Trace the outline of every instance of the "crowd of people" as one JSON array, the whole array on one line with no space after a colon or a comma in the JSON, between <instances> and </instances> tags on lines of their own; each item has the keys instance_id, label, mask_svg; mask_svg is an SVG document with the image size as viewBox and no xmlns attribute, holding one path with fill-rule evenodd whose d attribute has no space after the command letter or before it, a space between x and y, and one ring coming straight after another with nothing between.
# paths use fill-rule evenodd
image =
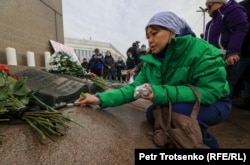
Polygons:
<instances>
[{"instance_id":1,"label":"crowd of people","mask_svg":"<svg viewBox=\"0 0 250 165\"><path fill-rule=\"evenodd\" d=\"M172 107L172 111L178 113L189 116L197 99L190 85L197 89L201 97L199 113L197 119L202 133L203 143L210 148L219 148L219 144L214 136L208 132L208 128L224 121L231 114L233 94L236 89L236 85L240 78L244 82L245 96L244 108L250 110L250 104L249 100L250 92L249 77L250 72L249 19L249 0L244 0L239 3L234 0L206 0L205 4L211 20L207 23L205 32L203 38L198 38L192 30L186 21L170 11L156 13L148 22L145 27L145 32L149 47L149 51L142 52L138 56L138 42L133 43L131 47L127 50L126 68L130 75L136 77L132 83L118 89L106 91L96 94L91 94L87 93L76 100L77 104L99 105L101 109L108 107L113 107L134 101L138 98L133 97L137 86L142 86L148 91L147 95L143 93L139 93L139 98L151 101L153 103L146 109L146 117L153 126L155 121L154 112L157 106L168 106L171 99ZM110 60L106 63L103 59L103 64L108 70L108 74L112 66L118 66L114 61ZM90 59L89 70L96 71L91 68L93 59Z\"/></svg>"},{"instance_id":2,"label":"crowd of people","mask_svg":"<svg viewBox=\"0 0 250 165\"><path fill-rule=\"evenodd\" d=\"M113 58L111 53L108 49L105 54L105 55L101 54L99 49L97 48L94 50L95 54L93 54L89 60L89 61L84 57L81 64L84 69L88 72L91 72L109 81L116 81L116 80L121 82L128 81L130 76L136 76L142 66L143 62L139 60L141 55L146 55L147 51L146 45L143 44L140 48L139 45L139 41L137 41L132 44L132 46L128 48L127 53L127 58L125 61L120 57L119 56L117 61Z\"/></svg>"}]
</instances>

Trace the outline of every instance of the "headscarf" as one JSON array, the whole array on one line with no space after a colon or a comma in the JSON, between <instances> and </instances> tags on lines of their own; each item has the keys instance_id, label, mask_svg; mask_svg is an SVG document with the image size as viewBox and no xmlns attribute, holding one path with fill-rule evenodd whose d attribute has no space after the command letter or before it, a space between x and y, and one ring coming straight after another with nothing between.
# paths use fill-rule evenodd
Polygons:
<instances>
[{"instance_id":1,"label":"headscarf","mask_svg":"<svg viewBox=\"0 0 250 165\"><path fill-rule=\"evenodd\" d=\"M213 2L218 3L224 3L224 4L228 1L226 0L206 0L206 5L209 3L215 3Z\"/></svg>"},{"instance_id":2,"label":"headscarf","mask_svg":"<svg viewBox=\"0 0 250 165\"><path fill-rule=\"evenodd\" d=\"M194 36L195 36L195 33L191 30L190 26L186 23L186 21L182 19L172 12L168 11L164 11L166 12L160 12L156 14L151 18L146 26L146 30L149 26L155 25L163 27L171 31L177 35L178 36L180 36L190 34Z\"/></svg>"}]
</instances>

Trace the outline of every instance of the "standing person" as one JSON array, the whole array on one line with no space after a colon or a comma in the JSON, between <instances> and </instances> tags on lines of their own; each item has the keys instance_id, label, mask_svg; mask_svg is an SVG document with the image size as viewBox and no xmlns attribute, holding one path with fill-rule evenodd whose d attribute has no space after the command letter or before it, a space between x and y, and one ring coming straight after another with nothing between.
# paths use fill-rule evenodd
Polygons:
<instances>
[{"instance_id":1,"label":"standing person","mask_svg":"<svg viewBox=\"0 0 250 165\"><path fill-rule=\"evenodd\" d=\"M89 62L89 66L88 67L90 71L91 72L97 75L98 76L102 77L103 75L103 61L104 57L103 56L100 52L98 48L97 48L94 50L95 54L93 54Z\"/></svg>"},{"instance_id":2,"label":"standing person","mask_svg":"<svg viewBox=\"0 0 250 165\"><path fill-rule=\"evenodd\" d=\"M140 59L141 53L140 44L139 46L140 41L134 41L136 42L132 43L132 47L130 47L134 49L133 52L135 64L136 65L140 63Z\"/></svg>"},{"instance_id":3,"label":"standing person","mask_svg":"<svg viewBox=\"0 0 250 165\"><path fill-rule=\"evenodd\" d=\"M88 66L89 64L86 58L83 58L83 60L81 64L82 67L87 71L88 71Z\"/></svg>"},{"instance_id":4,"label":"standing person","mask_svg":"<svg viewBox=\"0 0 250 165\"><path fill-rule=\"evenodd\" d=\"M240 59L240 53L243 41L247 33L248 29L247 13L244 8L238 3L234 0L229 0L228 2L225 0L206 0L206 4L208 13L212 19L207 23L205 31L204 39L215 46L223 51L225 55L225 59L227 67L226 66L227 74L227 79L229 82L231 93L232 93L237 80L236 75L238 62Z\"/></svg>"},{"instance_id":5,"label":"standing person","mask_svg":"<svg viewBox=\"0 0 250 165\"><path fill-rule=\"evenodd\" d=\"M110 51L108 50L107 49L104 59L104 71L103 78L109 80L115 80L115 65L114 67L115 62L112 56Z\"/></svg>"},{"instance_id":6,"label":"standing person","mask_svg":"<svg viewBox=\"0 0 250 165\"><path fill-rule=\"evenodd\" d=\"M146 45L143 44L140 49L138 53L139 53L138 60L138 61L135 66L129 73L130 75L134 75L136 78L136 76L139 72L140 71L143 64L143 61L140 60L140 57L147 54L147 50Z\"/></svg>"},{"instance_id":7,"label":"standing person","mask_svg":"<svg viewBox=\"0 0 250 165\"><path fill-rule=\"evenodd\" d=\"M172 111L189 116L196 101L196 97L192 90L188 85L193 85L199 91L201 98L201 104L197 120L198 120L203 136L203 141L209 148L219 148L217 141L212 135L207 132L208 127L216 125L227 118L231 111L230 88L226 76L225 62L223 53L212 45L201 39L188 35L183 36L181 35L191 29L185 21L172 12L167 11L158 13L150 19L145 28L148 44L152 53L146 55L141 58L144 62L143 67L133 83L121 88L103 92L96 95L92 95L88 93L84 96L80 96L75 102L79 104L87 104L98 105L102 108L118 106L135 100L134 94L136 87L143 84L146 89L150 91L150 95L144 95L140 92L140 97L145 100L149 100L153 103L148 108L146 112L146 117L150 123L154 123L153 112L157 105L168 105L168 100L172 101ZM150 84L145 86L144 82Z\"/></svg>"},{"instance_id":8,"label":"standing person","mask_svg":"<svg viewBox=\"0 0 250 165\"><path fill-rule=\"evenodd\" d=\"M128 75L127 79L130 79L132 75L133 76L135 75L130 74L131 70L134 69L135 65L136 67L136 47L133 47L133 46L129 48L128 49L126 53L127 54L126 67L127 71L128 69L127 74Z\"/></svg>"},{"instance_id":9,"label":"standing person","mask_svg":"<svg viewBox=\"0 0 250 165\"><path fill-rule=\"evenodd\" d=\"M147 48L145 44L141 45L140 51L142 55L146 55L147 51Z\"/></svg>"},{"instance_id":10,"label":"standing person","mask_svg":"<svg viewBox=\"0 0 250 165\"><path fill-rule=\"evenodd\" d=\"M238 108L247 109L245 110L250 110L250 70L250 27L244 40L241 51L241 57L239 61L237 73L235 76L237 77L237 81L241 76L243 82L244 90L245 94L243 102L239 104L235 104ZM250 24L250 0L244 0L240 2L239 3L246 9L248 16L248 21ZM236 90L235 88L234 90Z\"/></svg>"},{"instance_id":11,"label":"standing person","mask_svg":"<svg viewBox=\"0 0 250 165\"><path fill-rule=\"evenodd\" d=\"M126 66L125 63L121 57L118 57L118 61L116 63L116 67L117 75L116 73L117 77L117 80L121 82L122 82L123 79L122 74L122 70L124 70Z\"/></svg>"}]
</instances>

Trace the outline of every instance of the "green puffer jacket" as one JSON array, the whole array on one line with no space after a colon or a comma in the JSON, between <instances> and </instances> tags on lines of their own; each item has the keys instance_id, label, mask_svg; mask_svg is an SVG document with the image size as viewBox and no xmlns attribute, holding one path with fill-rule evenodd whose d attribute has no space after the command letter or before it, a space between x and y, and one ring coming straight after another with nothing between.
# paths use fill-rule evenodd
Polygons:
<instances>
[{"instance_id":1,"label":"green puffer jacket","mask_svg":"<svg viewBox=\"0 0 250 165\"><path fill-rule=\"evenodd\" d=\"M135 87L144 83L148 83L152 86L154 95L152 102L158 104L167 104L169 98L173 103L186 102L196 103L196 98L192 90L186 85L191 84L197 88L201 96L201 104L212 104L224 97L229 96L230 92L229 86L226 77L225 63L223 55L219 49L201 39L189 36L178 37L174 38L169 45L165 54L164 62L161 62L151 54L140 57L145 62L140 72L133 83L119 89L112 90L99 94L101 102L101 108L118 106L129 102L134 101L134 91Z\"/></svg>"}]
</instances>

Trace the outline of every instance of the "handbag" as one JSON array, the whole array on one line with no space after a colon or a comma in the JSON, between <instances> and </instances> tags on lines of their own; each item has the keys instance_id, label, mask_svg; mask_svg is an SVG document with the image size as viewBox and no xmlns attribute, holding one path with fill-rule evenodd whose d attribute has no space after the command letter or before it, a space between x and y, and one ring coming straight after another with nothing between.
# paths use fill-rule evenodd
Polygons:
<instances>
[{"instance_id":1,"label":"handbag","mask_svg":"<svg viewBox=\"0 0 250 165\"><path fill-rule=\"evenodd\" d=\"M203 143L203 139L200 127L197 118L199 112L200 106L200 99L201 101L200 95L196 88L190 85L189 85L195 94L197 99L196 103L194 104L192 112L190 116L188 116L178 113L172 111L172 104L169 99L169 106L158 105L156 109L152 111L155 120L154 125L154 132L149 133L150 137L157 146L163 148L170 148L199 149L208 149L209 147Z\"/></svg>"}]
</instances>

